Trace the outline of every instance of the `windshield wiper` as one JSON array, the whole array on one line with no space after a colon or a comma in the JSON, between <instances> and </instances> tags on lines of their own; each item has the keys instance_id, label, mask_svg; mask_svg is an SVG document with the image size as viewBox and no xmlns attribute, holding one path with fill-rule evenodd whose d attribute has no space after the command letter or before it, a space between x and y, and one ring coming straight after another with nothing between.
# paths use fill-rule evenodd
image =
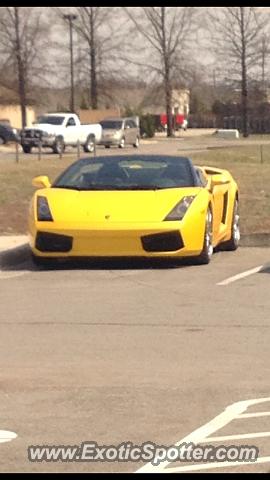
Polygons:
<instances>
[{"instance_id":1,"label":"windshield wiper","mask_svg":"<svg viewBox=\"0 0 270 480\"><path fill-rule=\"evenodd\" d=\"M88 190L92 190L90 189L97 190L119 190L123 191L134 190L156 190L161 188L162 187L147 185L140 186L138 185L102 185L98 186L92 186L87 189Z\"/></svg>"},{"instance_id":2,"label":"windshield wiper","mask_svg":"<svg viewBox=\"0 0 270 480\"><path fill-rule=\"evenodd\" d=\"M91 191L96 190L94 191L115 190L125 190L126 188L122 186L112 185L92 185L88 187L84 187L68 185L54 185L53 188L69 189L73 190L82 191Z\"/></svg>"},{"instance_id":3,"label":"windshield wiper","mask_svg":"<svg viewBox=\"0 0 270 480\"><path fill-rule=\"evenodd\" d=\"M53 185L52 188L70 189L71 190L79 190L77 191L81 190L81 188L76 186L66 185Z\"/></svg>"},{"instance_id":4,"label":"windshield wiper","mask_svg":"<svg viewBox=\"0 0 270 480\"><path fill-rule=\"evenodd\" d=\"M92 185L88 187L83 187L68 185L53 185L53 188L57 188L74 190L81 191L97 191L116 190L120 191L135 190L141 191L139 190L155 190L165 188L163 187L153 186L149 185L145 185L141 186L137 185L111 185L107 184L109 185Z\"/></svg>"},{"instance_id":5,"label":"windshield wiper","mask_svg":"<svg viewBox=\"0 0 270 480\"><path fill-rule=\"evenodd\" d=\"M125 186L125 190L157 190L163 188L155 185L154 186L152 185L130 185L126 187Z\"/></svg>"}]
</instances>

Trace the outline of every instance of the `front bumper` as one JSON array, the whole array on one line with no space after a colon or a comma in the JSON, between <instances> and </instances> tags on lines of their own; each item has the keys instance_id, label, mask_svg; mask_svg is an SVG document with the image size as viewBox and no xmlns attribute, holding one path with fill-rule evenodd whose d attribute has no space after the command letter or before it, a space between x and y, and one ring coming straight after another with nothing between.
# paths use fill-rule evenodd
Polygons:
<instances>
[{"instance_id":1,"label":"front bumper","mask_svg":"<svg viewBox=\"0 0 270 480\"><path fill-rule=\"evenodd\" d=\"M119 145L121 141L121 138L116 138L110 137L112 138L101 138L101 139L98 143L99 145L108 146L115 145Z\"/></svg>"},{"instance_id":2,"label":"front bumper","mask_svg":"<svg viewBox=\"0 0 270 480\"><path fill-rule=\"evenodd\" d=\"M156 224L117 224L106 228L96 224L90 228L83 225L78 225L74 228L64 224L55 226L52 222L30 222L30 245L34 255L45 257L127 257L131 256L146 257L177 257L198 255L202 251L204 234L204 222L196 225L196 230L190 228L189 222L163 222Z\"/></svg>"},{"instance_id":3,"label":"front bumper","mask_svg":"<svg viewBox=\"0 0 270 480\"><path fill-rule=\"evenodd\" d=\"M21 144L22 146L39 147L40 144L42 148L43 147L52 147L55 142L55 136L51 137L42 137L41 139L37 138L35 138L25 137L21 139Z\"/></svg>"}]
</instances>

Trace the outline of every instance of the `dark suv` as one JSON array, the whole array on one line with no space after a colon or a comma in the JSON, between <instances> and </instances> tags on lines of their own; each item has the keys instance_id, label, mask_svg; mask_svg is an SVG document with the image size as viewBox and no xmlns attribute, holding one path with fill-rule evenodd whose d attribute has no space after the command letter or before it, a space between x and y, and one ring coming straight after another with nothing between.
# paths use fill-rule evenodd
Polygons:
<instances>
[{"instance_id":1,"label":"dark suv","mask_svg":"<svg viewBox=\"0 0 270 480\"><path fill-rule=\"evenodd\" d=\"M9 142L17 142L20 140L19 137L17 129L13 128L10 126L6 124L1 124L0 122L0 145L5 144Z\"/></svg>"}]
</instances>

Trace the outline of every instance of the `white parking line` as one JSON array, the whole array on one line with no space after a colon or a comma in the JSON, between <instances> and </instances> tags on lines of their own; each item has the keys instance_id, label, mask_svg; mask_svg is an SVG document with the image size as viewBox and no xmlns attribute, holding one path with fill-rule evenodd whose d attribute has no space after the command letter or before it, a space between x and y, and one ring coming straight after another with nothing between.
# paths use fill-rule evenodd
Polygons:
<instances>
[{"instance_id":1,"label":"white parking line","mask_svg":"<svg viewBox=\"0 0 270 480\"><path fill-rule=\"evenodd\" d=\"M262 437L270 435L270 432L258 432L254 434L240 435L235 435L224 437L210 437L210 435L221 429L233 420L238 419L239 415L246 411L250 406L266 402L270 402L270 397L263 398L241 401L237 402L227 407L223 412L207 423L194 431L175 444L174 447L189 443L200 444L204 442L217 441L221 438L254 438L254 436ZM138 470L137 473L165 473L176 472L191 471L232 466L244 464L247 465L247 462L216 462L204 464L188 465L183 466L166 468L171 462L167 461L162 461L161 463L153 465L151 461ZM252 464L261 463L266 463L270 462L270 456L265 457L260 457ZM179 452L184 449L180 447ZM248 435L252 435L252 437L248 437Z\"/></svg>"},{"instance_id":2,"label":"white parking line","mask_svg":"<svg viewBox=\"0 0 270 480\"><path fill-rule=\"evenodd\" d=\"M268 411L266 412L257 412L241 414L237 416L238 419L245 418L259 417L264 416L270 416L270 412Z\"/></svg>"},{"instance_id":3,"label":"white parking line","mask_svg":"<svg viewBox=\"0 0 270 480\"><path fill-rule=\"evenodd\" d=\"M228 278L216 284L219 285L227 285L236 281L241 280L241 279L254 274L260 272L263 267L263 265L261 265L259 266L254 268L243 272Z\"/></svg>"},{"instance_id":4,"label":"white parking line","mask_svg":"<svg viewBox=\"0 0 270 480\"><path fill-rule=\"evenodd\" d=\"M16 438L17 436L18 435L14 432L5 430L0 430L0 443L8 442Z\"/></svg>"},{"instance_id":5,"label":"white parking line","mask_svg":"<svg viewBox=\"0 0 270 480\"><path fill-rule=\"evenodd\" d=\"M210 442L215 442L224 441L235 440L246 439L257 438L266 437L270 436L270 432L254 432L256 433L239 434L231 435L208 437L202 440L201 439L201 443Z\"/></svg>"},{"instance_id":6,"label":"white parking line","mask_svg":"<svg viewBox=\"0 0 270 480\"><path fill-rule=\"evenodd\" d=\"M242 465L243 465L247 466L247 462L241 462L235 461L237 462L217 462L201 464L197 465L193 465L192 468L189 465L180 467L180 468L176 467L172 467L168 469L166 469L161 473L168 473L187 472L199 470L209 470L213 468L221 468L237 466L238 467ZM270 462L270 456L266 456L268 457L261 457L257 459L255 463L249 463L252 465L259 463L266 463Z\"/></svg>"}]
</instances>

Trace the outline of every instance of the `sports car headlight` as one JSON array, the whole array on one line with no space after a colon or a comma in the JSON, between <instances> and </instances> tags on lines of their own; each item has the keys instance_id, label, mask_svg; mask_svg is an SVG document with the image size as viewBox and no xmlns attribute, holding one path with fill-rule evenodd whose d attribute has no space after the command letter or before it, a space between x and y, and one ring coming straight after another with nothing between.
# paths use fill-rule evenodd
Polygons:
<instances>
[{"instance_id":1,"label":"sports car headlight","mask_svg":"<svg viewBox=\"0 0 270 480\"><path fill-rule=\"evenodd\" d=\"M196 196L186 196L181 199L181 200L165 218L164 220L167 221L173 221L182 220L184 216L195 197Z\"/></svg>"},{"instance_id":2,"label":"sports car headlight","mask_svg":"<svg viewBox=\"0 0 270 480\"><path fill-rule=\"evenodd\" d=\"M46 197L42 196L38 196L37 199L37 217L38 221L53 221L53 219L49 206L48 202Z\"/></svg>"}]
</instances>

